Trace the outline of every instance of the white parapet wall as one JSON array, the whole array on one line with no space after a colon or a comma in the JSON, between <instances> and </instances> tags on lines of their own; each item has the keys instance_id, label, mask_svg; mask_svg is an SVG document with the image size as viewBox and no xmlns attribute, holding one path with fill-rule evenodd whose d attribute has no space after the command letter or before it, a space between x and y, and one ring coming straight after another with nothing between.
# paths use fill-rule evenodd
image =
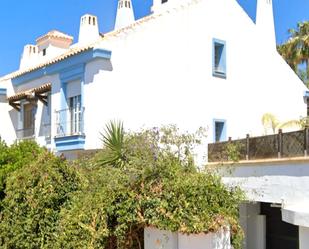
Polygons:
<instances>
[{"instance_id":1,"label":"white parapet wall","mask_svg":"<svg viewBox=\"0 0 309 249\"><path fill-rule=\"evenodd\" d=\"M161 230L151 227L149 227L144 230L145 249L231 249L230 238L230 233L228 229L223 229L216 233L200 234L188 235L180 233Z\"/></svg>"},{"instance_id":2,"label":"white parapet wall","mask_svg":"<svg viewBox=\"0 0 309 249\"><path fill-rule=\"evenodd\" d=\"M273 159L242 161L238 163L228 163L221 165L219 163L217 168L219 173L222 177L223 182L231 186L240 186L245 191L247 198L251 201L259 202L276 203L288 205L299 203L309 202L309 162L308 157L300 157L302 158Z\"/></svg>"},{"instance_id":3,"label":"white parapet wall","mask_svg":"<svg viewBox=\"0 0 309 249\"><path fill-rule=\"evenodd\" d=\"M178 237L177 233L170 232L170 231L161 230L151 227L147 227L144 231L144 248L147 249L178 249Z\"/></svg>"}]
</instances>

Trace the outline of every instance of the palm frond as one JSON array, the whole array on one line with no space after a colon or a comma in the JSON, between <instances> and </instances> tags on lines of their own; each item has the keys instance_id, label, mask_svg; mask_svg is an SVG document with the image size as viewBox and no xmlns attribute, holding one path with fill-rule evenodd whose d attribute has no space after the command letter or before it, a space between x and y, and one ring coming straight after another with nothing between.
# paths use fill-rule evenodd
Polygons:
<instances>
[{"instance_id":1,"label":"palm frond","mask_svg":"<svg viewBox=\"0 0 309 249\"><path fill-rule=\"evenodd\" d=\"M300 120L290 120L279 124L277 127L278 129L291 128L302 128L302 124L301 124Z\"/></svg>"},{"instance_id":2,"label":"palm frond","mask_svg":"<svg viewBox=\"0 0 309 249\"><path fill-rule=\"evenodd\" d=\"M102 165L109 165L117 167L121 167L124 163L125 159L124 152L124 137L125 133L124 132L123 123L120 121L111 121L106 125L104 133L101 133L103 145L104 145L105 153L103 154L101 159L99 160Z\"/></svg>"},{"instance_id":3,"label":"palm frond","mask_svg":"<svg viewBox=\"0 0 309 249\"><path fill-rule=\"evenodd\" d=\"M274 115L271 113L266 113L262 116L262 120L261 120L264 127L265 131L270 128L271 128L274 134L276 131L277 125L278 127L279 122L275 115Z\"/></svg>"}]
</instances>

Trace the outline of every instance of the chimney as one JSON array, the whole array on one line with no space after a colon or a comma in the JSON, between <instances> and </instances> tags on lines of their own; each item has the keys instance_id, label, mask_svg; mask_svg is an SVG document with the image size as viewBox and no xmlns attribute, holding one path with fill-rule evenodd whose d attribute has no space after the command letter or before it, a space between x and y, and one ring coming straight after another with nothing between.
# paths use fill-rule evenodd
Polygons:
<instances>
[{"instance_id":1,"label":"chimney","mask_svg":"<svg viewBox=\"0 0 309 249\"><path fill-rule=\"evenodd\" d=\"M163 5L170 2L167 0L153 0L153 4L151 8L151 10L153 13L160 12L160 11L162 8L163 7L165 6Z\"/></svg>"},{"instance_id":2,"label":"chimney","mask_svg":"<svg viewBox=\"0 0 309 249\"><path fill-rule=\"evenodd\" d=\"M78 43L84 44L93 42L99 38L100 37L98 23L97 16L87 14L81 17L80 26Z\"/></svg>"},{"instance_id":3,"label":"chimney","mask_svg":"<svg viewBox=\"0 0 309 249\"><path fill-rule=\"evenodd\" d=\"M273 9L272 0L257 0L257 5L256 24L260 38L263 38L261 40L273 48L276 49L276 42L275 31L274 20Z\"/></svg>"},{"instance_id":4,"label":"chimney","mask_svg":"<svg viewBox=\"0 0 309 249\"><path fill-rule=\"evenodd\" d=\"M24 47L24 48L20 63L20 69L22 69L27 68L32 66L37 62L38 62L39 49L38 48L36 45L31 45L29 44Z\"/></svg>"},{"instance_id":5,"label":"chimney","mask_svg":"<svg viewBox=\"0 0 309 249\"><path fill-rule=\"evenodd\" d=\"M129 25L135 22L135 20L133 8L131 0L118 0L117 14L116 19L115 26L115 30L120 29Z\"/></svg>"}]
</instances>

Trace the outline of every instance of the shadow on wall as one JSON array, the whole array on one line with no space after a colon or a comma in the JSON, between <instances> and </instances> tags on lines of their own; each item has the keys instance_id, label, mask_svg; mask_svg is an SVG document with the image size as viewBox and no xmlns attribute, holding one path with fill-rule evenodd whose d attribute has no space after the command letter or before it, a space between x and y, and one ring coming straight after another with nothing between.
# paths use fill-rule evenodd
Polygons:
<instances>
[{"instance_id":1,"label":"shadow on wall","mask_svg":"<svg viewBox=\"0 0 309 249\"><path fill-rule=\"evenodd\" d=\"M113 71L113 67L111 61L109 60L95 59L92 64L91 62L91 67L87 68L87 73L85 76L85 84L93 83L95 75L99 74L100 71L109 71L109 72ZM104 73L103 74L104 76Z\"/></svg>"},{"instance_id":2,"label":"shadow on wall","mask_svg":"<svg viewBox=\"0 0 309 249\"><path fill-rule=\"evenodd\" d=\"M20 122L19 117L20 119L19 115L18 111L17 111L14 109L13 109L9 111L9 115L11 120L11 122L14 128L15 135L17 136L17 133L16 132L19 128L19 122L20 124L19 120Z\"/></svg>"},{"instance_id":3,"label":"shadow on wall","mask_svg":"<svg viewBox=\"0 0 309 249\"><path fill-rule=\"evenodd\" d=\"M42 136L49 137L51 132L51 126L50 111L49 107L45 105L43 105L42 109L42 113L40 123L39 136Z\"/></svg>"}]
</instances>

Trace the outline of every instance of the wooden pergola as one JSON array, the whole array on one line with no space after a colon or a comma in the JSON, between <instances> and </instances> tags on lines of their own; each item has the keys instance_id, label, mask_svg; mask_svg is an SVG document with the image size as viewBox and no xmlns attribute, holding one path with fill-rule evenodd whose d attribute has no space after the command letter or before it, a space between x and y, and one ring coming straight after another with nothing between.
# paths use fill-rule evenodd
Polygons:
<instances>
[{"instance_id":1,"label":"wooden pergola","mask_svg":"<svg viewBox=\"0 0 309 249\"><path fill-rule=\"evenodd\" d=\"M34 88L18 93L15 95L8 97L9 104L15 109L18 111L20 111L20 101L22 100L26 100L31 101L39 99L44 105L47 105L48 104L47 99L47 94L50 90L51 92L51 83L47 83L35 88Z\"/></svg>"}]
</instances>

